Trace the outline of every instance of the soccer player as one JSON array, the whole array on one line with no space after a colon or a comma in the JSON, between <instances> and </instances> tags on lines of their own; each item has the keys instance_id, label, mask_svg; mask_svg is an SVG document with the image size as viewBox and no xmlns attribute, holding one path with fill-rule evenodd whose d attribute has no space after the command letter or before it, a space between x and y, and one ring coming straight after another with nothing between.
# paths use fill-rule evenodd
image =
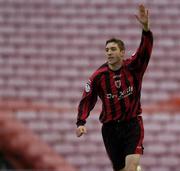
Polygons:
<instances>
[{"instance_id":1,"label":"soccer player","mask_svg":"<svg viewBox=\"0 0 180 171\"><path fill-rule=\"evenodd\" d=\"M143 76L148 64L151 54L153 43L153 35L149 28L149 18L148 11L142 3L139 7L139 11L136 17L142 28L142 33L140 45L135 54L126 60L124 59L125 51L124 43L120 40L115 38L106 41L105 48L107 62L94 72L86 84L83 95L78 108L77 125L76 135L79 137L87 132L85 125L87 117L89 116L90 112L95 106L98 95L102 102L102 110L99 119L102 124L102 135L105 147L114 171L135 171L139 168L140 158L143 153L143 143L144 133L143 122L141 114L142 113L140 100L141 92L141 88Z\"/></svg>"}]
</instances>

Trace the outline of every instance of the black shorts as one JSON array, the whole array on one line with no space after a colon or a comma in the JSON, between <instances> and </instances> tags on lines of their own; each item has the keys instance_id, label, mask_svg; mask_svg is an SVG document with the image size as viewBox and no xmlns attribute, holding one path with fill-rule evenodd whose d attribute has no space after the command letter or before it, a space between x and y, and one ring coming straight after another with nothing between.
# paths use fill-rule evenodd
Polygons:
<instances>
[{"instance_id":1,"label":"black shorts","mask_svg":"<svg viewBox=\"0 0 180 171\"><path fill-rule=\"evenodd\" d=\"M139 116L137 117L132 119L128 121L114 121L103 124L102 129L102 134L105 147L108 155L112 163L114 170L119 170L125 167L125 159L127 155L132 154L143 154L143 146L144 130L142 118L143 117Z\"/></svg>"}]
</instances>

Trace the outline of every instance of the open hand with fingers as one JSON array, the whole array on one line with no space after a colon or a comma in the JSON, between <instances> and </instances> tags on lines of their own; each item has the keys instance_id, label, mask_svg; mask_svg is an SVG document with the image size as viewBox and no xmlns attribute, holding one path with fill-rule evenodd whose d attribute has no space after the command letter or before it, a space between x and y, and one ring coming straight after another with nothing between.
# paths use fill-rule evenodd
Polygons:
<instances>
[{"instance_id":1,"label":"open hand with fingers","mask_svg":"<svg viewBox=\"0 0 180 171\"><path fill-rule=\"evenodd\" d=\"M138 15L135 15L137 19L142 25L144 31L148 31L149 29L149 20L148 22L149 18L149 14L148 11L142 3L140 6L139 4L139 11Z\"/></svg>"}]
</instances>

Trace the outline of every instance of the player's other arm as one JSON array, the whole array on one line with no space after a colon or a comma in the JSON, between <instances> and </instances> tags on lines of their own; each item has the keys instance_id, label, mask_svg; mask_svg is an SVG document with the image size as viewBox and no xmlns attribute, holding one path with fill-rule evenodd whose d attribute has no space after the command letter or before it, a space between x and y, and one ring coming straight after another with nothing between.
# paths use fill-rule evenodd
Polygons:
<instances>
[{"instance_id":1,"label":"player's other arm","mask_svg":"<svg viewBox=\"0 0 180 171\"><path fill-rule=\"evenodd\" d=\"M79 137L84 134L87 133L87 130L85 126L87 117L89 116L90 112L94 107L97 101L97 92L96 88L97 88L95 80L91 77L85 87L82 98L79 105L78 109L78 113L76 125L77 125L76 133L77 137Z\"/></svg>"}]
</instances>

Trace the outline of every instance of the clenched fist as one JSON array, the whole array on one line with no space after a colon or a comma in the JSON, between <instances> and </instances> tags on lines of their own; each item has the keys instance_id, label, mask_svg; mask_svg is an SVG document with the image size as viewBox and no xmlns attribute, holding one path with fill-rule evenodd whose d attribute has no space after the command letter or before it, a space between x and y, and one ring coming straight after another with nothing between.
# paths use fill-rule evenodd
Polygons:
<instances>
[{"instance_id":1,"label":"clenched fist","mask_svg":"<svg viewBox=\"0 0 180 171\"><path fill-rule=\"evenodd\" d=\"M77 138L78 137L79 137L86 133L87 133L87 131L85 126L79 126L76 131Z\"/></svg>"}]
</instances>

